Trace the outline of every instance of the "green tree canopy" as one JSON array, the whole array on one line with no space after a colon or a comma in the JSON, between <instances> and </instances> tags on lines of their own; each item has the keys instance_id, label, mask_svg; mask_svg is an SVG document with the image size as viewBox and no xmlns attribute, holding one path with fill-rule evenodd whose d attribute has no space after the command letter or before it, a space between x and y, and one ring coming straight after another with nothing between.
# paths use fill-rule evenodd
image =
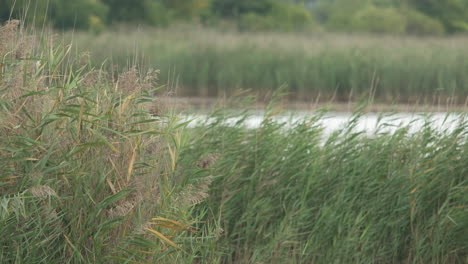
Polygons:
<instances>
[{"instance_id":1,"label":"green tree canopy","mask_svg":"<svg viewBox=\"0 0 468 264\"><path fill-rule=\"evenodd\" d=\"M81 29L88 28L92 20L104 21L108 13L108 7L100 1L94 0L78 0L74 1L54 0L0 0L0 20L4 21L10 18L10 13L13 18L22 18L26 23L38 25L43 25L48 19L56 27L66 29L74 28Z\"/></svg>"},{"instance_id":2,"label":"green tree canopy","mask_svg":"<svg viewBox=\"0 0 468 264\"><path fill-rule=\"evenodd\" d=\"M83 29L103 28L107 24L119 23L144 24L155 26L163 26L179 20L191 21L198 18L202 21L211 21L228 20L238 24L243 29L249 28L263 30L289 30L302 29L307 24L313 24L317 20L322 28L333 31L352 31L421 34L432 34L468 32L468 0L0 0L0 22L6 21L10 17L24 19L28 24L42 25L46 23L51 24L60 29L68 29L72 28Z\"/></svg>"},{"instance_id":3,"label":"green tree canopy","mask_svg":"<svg viewBox=\"0 0 468 264\"><path fill-rule=\"evenodd\" d=\"M441 21L449 32L468 31L468 1L466 0L408 0L409 4L427 15L435 18Z\"/></svg>"},{"instance_id":4,"label":"green tree canopy","mask_svg":"<svg viewBox=\"0 0 468 264\"><path fill-rule=\"evenodd\" d=\"M259 0L255 1L249 0L213 0L212 8L214 12L222 16L229 17L237 17L243 14L249 13L253 13L257 14L262 15L266 14L271 11L274 1L272 0Z\"/></svg>"}]
</instances>

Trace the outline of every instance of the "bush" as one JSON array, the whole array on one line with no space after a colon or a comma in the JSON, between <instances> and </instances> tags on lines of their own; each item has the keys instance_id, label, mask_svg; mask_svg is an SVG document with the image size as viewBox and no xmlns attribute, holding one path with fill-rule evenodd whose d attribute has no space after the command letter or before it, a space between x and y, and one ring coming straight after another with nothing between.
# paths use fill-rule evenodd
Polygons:
<instances>
[{"instance_id":1,"label":"bush","mask_svg":"<svg viewBox=\"0 0 468 264\"><path fill-rule=\"evenodd\" d=\"M456 32L468 32L468 21L458 20L456 20L451 22L452 29Z\"/></svg>"},{"instance_id":2,"label":"bush","mask_svg":"<svg viewBox=\"0 0 468 264\"><path fill-rule=\"evenodd\" d=\"M366 1L358 0L339 0L331 2L321 2L314 10L314 15L320 22L325 24L328 30L335 31L353 31L377 33L404 33L423 35L433 34L438 35L445 33L444 21L434 15L425 12L418 6L413 5L409 6L395 3L393 1L381 0L373 0L371 5L366 5ZM441 4L442 7L447 4Z\"/></svg>"},{"instance_id":3,"label":"bush","mask_svg":"<svg viewBox=\"0 0 468 264\"><path fill-rule=\"evenodd\" d=\"M220 15L224 17L235 17L240 16L246 14L253 13L257 14L264 15L268 14L271 10L273 5L273 0L258 0L254 1L250 0L213 0L212 7L213 12Z\"/></svg>"},{"instance_id":4,"label":"bush","mask_svg":"<svg viewBox=\"0 0 468 264\"><path fill-rule=\"evenodd\" d=\"M352 17L351 22L351 26L353 31L376 33L392 33L396 34L405 32L406 24L404 16L402 16L398 10L394 8L381 8L370 5L358 12Z\"/></svg>"},{"instance_id":5,"label":"bush","mask_svg":"<svg viewBox=\"0 0 468 264\"><path fill-rule=\"evenodd\" d=\"M281 25L283 26L279 28L287 30L295 30L304 29L308 25L310 25L313 21L311 13L304 6L300 5L293 5L281 3L278 3L273 6L272 13L273 16L276 21L285 21Z\"/></svg>"},{"instance_id":6,"label":"bush","mask_svg":"<svg viewBox=\"0 0 468 264\"><path fill-rule=\"evenodd\" d=\"M90 31L96 34L103 32L105 29L106 28L105 25L100 18L94 15L91 15L89 18L89 27Z\"/></svg>"},{"instance_id":7,"label":"bush","mask_svg":"<svg viewBox=\"0 0 468 264\"><path fill-rule=\"evenodd\" d=\"M107 17L108 7L98 1L88 0L82 0L78 1L56 1L51 3L51 14L52 20L56 28L71 29L71 28L82 29L89 29L91 26L96 27L96 25L91 25L90 22L99 23L96 19L100 21L105 21L106 15ZM94 16L93 20L90 19Z\"/></svg>"},{"instance_id":8,"label":"bush","mask_svg":"<svg viewBox=\"0 0 468 264\"><path fill-rule=\"evenodd\" d=\"M425 35L440 35L445 32L443 24L439 21L426 15L415 10L408 9L403 12L406 17L406 27L405 31L410 34Z\"/></svg>"},{"instance_id":9,"label":"bush","mask_svg":"<svg viewBox=\"0 0 468 264\"><path fill-rule=\"evenodd\" d=\"M351 20L354 14L362 10L363 6L362 2L356 1L346 0L348 1L321 2L314 12L314 13L318 20L325 24L326 28L331 31L347 31L351 30Z\"/></svg>"},{"instance_id":10,"label":"bush","mask_svg":"<svg viewBox=\"0 0 468 264\"><path fill-rule=\"evenodd\" d=\"M47 13L49 1L33 1L34 8L34 12L25 12L31 9L31 0L0 0L0 23L4 21L8 21L10 18L10 16L15 19L22 18L22 24L42 26L46 22L47 18ZM53 2L49 4L52 6Z\"/></svg>"},{"instance_id":11,"label":"bush","mask_svg":"<svg viewBox=\"0 0 468 264\"><path fill-rule=\"evenodd\" d=\"M468 1L464 0L447 0L443 1L427 0L409 0L408 3L413 7L423 13L441 22L444 26L446 31L452 33L468 31Z\"/></svg>"},{"instance_id":12,"label":"bush","mask_svg":"<svg viewBox=\"0 0 468 264\"><path fill-rule=\"evenodd\" d=\"M194 17L199 16L205 13L209 9L210 5L210 0L164 0L164 5L169 9L173 10L177 18L184 19L190 19Z\"/></svg>"},{"instance_id":13,"label":"bush","mask_svg":"<svg viewBox=\"0 0 468 264\"><path fill-rule=\"evenodd\" d=\"M41 27L45 24L49 23L57 28L64 29L89 29L92 27L93 32L99 26L102 30L108 13L108 7L100 1L90 0L75 0L71 1L57 0L50 0L46 1L40 0L2 0L0 3L0 22L10 19L10 11L12 17L17 19L21 18L22 22L28 25L32 25Z\"/></svg>"},{"instance_id":14,"label":"bush","mask_svg":"<svg viewBox=\"0 0 468 264\"><path fill-rule=\"evenodd\" d=\"M171 17L170 18L170 13L166 7L162 4L154 1L146 0L144 3L143 7L144 21L145 22L150 25L157 26L166 26L170 23Z\"/></svg>"},{"instance_id":15,"label":"bush","mask_svg":"<svg viewBox=\"0 0 468 264\"><path fill-rule=\"evenodd\" d=\"M243 31L267 31L274 30L275 28L275 22L271 16L265 16L259 15L255 13L248 13L243 15L242 15L239 20L239 29Z\"/></svg>"},{"instance_id":16,"label":"bush","mask_svg":"<svg viewBox=\"0 0 468 264\"><path fill-rule=\"evenodd\" d=\"M311 13L303 6L299 5L294 5L282 3L275 3L272 7L271 12L265 15L261 15L251 12L252 13L247 13L241 16L239 22L239 26L241 30L258 31L293 31L302 30L313 25L313 21Z\"/></svg>"}]
</instances>

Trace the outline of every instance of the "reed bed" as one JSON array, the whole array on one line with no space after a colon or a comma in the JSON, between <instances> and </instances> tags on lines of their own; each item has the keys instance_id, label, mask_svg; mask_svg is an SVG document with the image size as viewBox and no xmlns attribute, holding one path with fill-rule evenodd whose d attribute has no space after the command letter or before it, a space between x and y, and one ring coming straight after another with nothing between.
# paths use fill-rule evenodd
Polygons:
<instances>
[{"instance_id":1,"label":"reed bed","mask_svg":"<svg viewBox=\"0 0 468 264\"><path fill-rule=\"evenodd\" d=\"M354 129L360 114L346 126L325 139L319 124L320 115L289 126L271 119L278 110L270 106L259 129L247 129L244 123L249 112L242 114L221 109L216 111L197 127L189 128L154 95L161 87L158 72L135 67L140 61L129 61L127 68L109 72L103 67L94 67L90 60L99 57L73 54L74 49L47 33L40 35L31 34L16 21L9 21L0 31L0 263L466 263L468 256L466 232L468 228L467 198L468 130L466 114L459 114L459 125L451 131L437 129L429 121L416 133L410 133L408 127L402 127L391 133L385 132L385 123L380 124L383 129L372 137ZM225 120L237 116L238 123L226 125ZM243 97L233 104L245 110Z\"/></svg>"},{"instance_id":2,"label":"reed bed","mask_svg":"<svg viewBox=\"0 0 468 264\"><path fill-rule=\"evenodd\" d=\"M320 115L292 124L274 122L272 118L273 111L268 112L258 129L247 129L242 117L237 124L226 125L226 120L233 115L222 111L216 113L194 129L192 146L181 153L181 170L178 177L186 181L208 177L213 179L208 198L197 210L212 212L205 220L221 227L224 231L216 246L224 255L219 263L466 263L468 256L466 232L468 225L467 197L468 131L467 114L461 114L456 128L450 132L436 127L428 120L422 128L411 134L408 126L399 128L393 133L389 133L384 122L380 123L376 134L371 135L355 129L360 117L359 113L343 128L326 137L319 123ZM205 174L192 170L201 159Z\"/></svg>"},{"instance_id":3,"label":"reed bed","mask_svg":"<svg viewBox=\"0 0 468 264\"><path fill-rule=\"evenodd\" d=\"M51 34L35 35L18 26L20 21L9 21L0 31L0 263L193 263L193 256L187 252L199 250L210 245L202 233L192 229L191 225L196 221L191 212L193 205L191 198L184 195L184 187L172 180L180 150L184 145L181 128L176 127L176 117L165 114L167 110L155 107L153 93L159 88L156 71L140 71L133 67L119 74L91 68L86 56L73 56L70 46L53 39ZM203 186L195 185L193 196L205 197Z\"/></svg>"},{"instance_id":4,"label":"reed bed","mask_svg":"<svg viewBox=\"0 0 468 264\"><path fill-rule=\"evenodd\" d=\"M377 103L401 103L442 104L446 105L465 104L468 97L468 57L468 40L464 35L444 38L430 37L423 38L403 36L342 35L323 33L241 33L230 30L210 29L191 26L179 26L158 30L141 28L137 29L124 28L104 33L98 36L86 33L74 33L73 38L79 49L91 51L94 64L99 65L107 60L107 65L127 65L129 56L137 59L143 65L150 65L161 70L161 82L170 83L178 96L210 96L214 97L233 93L239 89L250 89L263 94L286 85L291 99L304 101L337 102L359 101L363 97L372 97Z\"/></svg>"}]
</instances>

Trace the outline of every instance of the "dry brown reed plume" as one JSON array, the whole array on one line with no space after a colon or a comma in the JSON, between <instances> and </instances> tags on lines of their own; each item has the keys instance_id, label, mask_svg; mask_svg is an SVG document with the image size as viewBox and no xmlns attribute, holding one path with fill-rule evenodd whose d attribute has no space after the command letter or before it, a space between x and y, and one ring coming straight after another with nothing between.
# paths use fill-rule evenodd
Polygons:
<instances>
[{"instance_id":1,"label":"dry brown reed plume","mask_svg":"<svg viewBox=\"0 0 468 264\"><path fill-rule=\"evenodd\" d=\"M159 142L145 141L140 142L128 142L118 145L118 151L109 151L108 156L109 161L115 169L117 176L120 180L109 184L114 194L124 190L131 190L131 193L125 198L121 200L113 207L107 210L108 217L113 218L130 215L137 206L144 204L152 204L154 208L159 199L159 191L157 181L159 176L157 171L141 176L129 177L135 170L134 165L142 156L157 152L156 148L160 145ZM115 87L115 91L121 94L122 102L119 112L122 119L128 119L133 117L125 115L133 112L125 108L130 106L126 102L134 99L135 94L149 91L158 85L158 76L159 72L151 69L143 74L133 67L124 72L119 74L115 80L109 78L109 75L101 71L93 71L86 75L81 84L95 87L103 78L112 83L112 86ZM148 222L154 210L149 209L145 213ZM144 230L144 228L136 228L139 229ZM138 151L141 148L142 152ZM137 146L144 146L143 148Z\"/></svg>"},{"instance_id":2,"label":"dry brown reed plume","mask_svg":"<svg viewBox=\"0 0 468 264\"><path fill-rule=\"evenodd\" d=\"M213 180L211 176L200 180L195 184L190 184L185 187L178 195L175 200L176 200L176 204L182 208L193 206L201 203L206 200L209 196L209 187Z\"/></svg>"},{"instance_id":3,"label":"dry brown reed plume","mask_svg":"<svg viewBox=\"0 0 468 264\"><path fill-rule=\"evenodd\" d=\"M118 88L127 94L130 94L136 91L147 91L153 88L158 85L158 80L159 70L149 69L146 74L142 74L133 66L128 70L120 74L118 78Z\"/></svg>"},{"instance_id":4,"label":"dry brown reed plume","mask_svg":"<svg viewBox=\"0 0 468 264\"><path fill-rule=\"evenodd\" d=\"M29 190L34 197L41 198L46 198L50 196L57 196L56 192L49 186L47 185L38 185L31 187Z\"/></svg>"},{"instance_id":5,"label":"dry brown reed plume","mask_svg":"<svg viewBox=\"0 0 468 264\"><path fill-rule=\"evenodd\" d=\"M199 180L194 184L190 184L185 187L179 194L176 199L176 203L182 207L188 207L202 203L205 200L209 197L209 187L213 181L213 177L209 176ZM220 154L209 154L199 160L196 164L199 168L204 169L209 169L219 158Z\"/></svg>"},{"instance_id":6,"label":"dry brown reed plume","mask_svg":"<svg viewBox=\"0 0 468 264\"><path fill-rule=\"evenodd\" d=\"M198 161L197 160L197 165L199 168L206 169L210 168L219 158L221 154L217 153L215 154L209 154L203 157Z\"/></svg>"},{"instance_id":7,"label":"dry brown reed plume","mask_svg":"<svg viewBox=\"0 0 468 264\"><path fill-rule=\"evenodd\" d=\"M3 129L2 133L12 133L15 127L18 128L24 123L26 117L19 112L27 105L36 104L45 104L44 100L39 101L32 97L24 99L19 98L26 91L25 87L30 86L36 90L44 86L41 77L33 77L37 70L37 68L32 60L21 60L31 54L33 49L33 39L23 34L18 30L20 22L17 20L10 20L2 27L0 27L0 91L1 89L0 99L10 103L11 107L15 111L10 111L0 119ZM41 111L43 107L39 107L35 108L31 108L39 111L29 113L33 115Z\"/></svg>"},{"instance_id":8,"label":"dry brown reed plume","mask_svg":"<svg viewBox=\"0 0 468 264\"><path fill-rule=\"evenodd\" d=\"M0 56L4 56L8 54L14 52L17 59L22 59L28 56L33 49L34 41L34 36L27 36L18 32L18 29L20 24L20 20L10 20L2 27L0 27Z\"/></svg>"},{"instance_id":9,"label":"dry brown reed plume","mask_svg":"<svg viewBox=\"0 0 468 264\"><path fill-rule=\"evenodd\" d=\"M133 177L130 182L126 185L119 186L122 188L129 189L133 191L124 199L118 202L116 206L107 210L107 213L110 218L122 217L128 215L139 205L145 202L146 203L150 202L154 205L156 205L159 199L159 192L156 181L157 175L152 174L151 176L141 177ZM152 216L148 216L148 218Z\"/></svg>"},{"instance_id":10,"label":"dry brown reed plume","mask_svg":"<svg viewBox=\"0 0 468 264\"><path fill-rule=\"evenodd\" d=\"M124 94L131 94L137 92L148 91L158 86L158 83L160 71L159 70L149 69L145 74L141 74L135 67L131 67L129 70L120 74L116 83L116 88L120 89ZM168 109L167 103L163 100L159 99L155 99L151 105L149 112L154 116L161 116L165 114ZM153 96L156 94L152 94Z\"/></svg>"},{"instance_id":11,"label":"dry brown reed plume","mask_svg":"<svg viewBox=\"0 0 468 264\"><path fill-rule=\"evenodd\" d=\"M4 27L0 27L0 59L5 62L9 62L10 66L16 69L9 71L10 75L3 76L1 84L9 86L14 89L9 89L10 94L16 91L16 92L24 86L30 84L35 84L32 82L40 80L40 78L36 79L32 78L32 74L38 70L38 62L31 60L23 60L32 55L35 43L34 37L18 31L20 22L17 20L9 20ZM32 80L31 83L24 83L28 80ZM36 86L43 83L38 82ZM2 68L6 66L3 64Z\"/></svg>"},{"instance_id":12,"label":"dry brown reed plume","mask_svg":"<svg viewBox=\"0 0 468 264\"><path fill-rule=\"evenodd\" d=\"M3 57L6 53L10 51L10 48L16 39L17 33L17 29L20 23L19 20L10 20L2 27L0 27L0 55Z\"/></svg>"},{"instance_id":13,"label":"dry brown reed plume","mask_svg":"<svg viewBox=\"0 0 468 264\"><path fill-rule=\"evenodd\" d=\"M158 116L162 116L166 114L169 108L168 102L163 99L158 98L156 99L155 99L149 110L152 115L156 117Z\"/></svg>"}]
</instances>

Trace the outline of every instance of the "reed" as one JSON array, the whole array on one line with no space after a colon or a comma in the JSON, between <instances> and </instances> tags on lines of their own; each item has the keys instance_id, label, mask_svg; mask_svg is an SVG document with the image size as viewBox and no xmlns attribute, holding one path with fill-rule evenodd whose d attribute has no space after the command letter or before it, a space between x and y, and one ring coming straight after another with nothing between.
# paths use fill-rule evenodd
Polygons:
<instances>
[{"instance_id":1,"label":"reed","mask_svg":"<svg viewBox=\"0 0 468 264\"><path fill-rule=\"evenodd\" d=\"M273 120L269 111L258 129L247 129L242 117L238 123L226 125L226 120L233 115L222 111L214 114L194 129L193 146L181 154L181 163L185 163L178 175L186 181L213 177L208 199L197 208L201 211L211 211L213 216L203 219L222 228L224 232L217 242L217 249L224 253L220 263L465 263L467 259L467 242L464 230L468 228L467 199L468 128L466 114L460 115L457 127L452 131L436 129L433 123L427 120L420 130L412 134L408 126L398 128L394 133L385 132L387 124L380 122L378 132L371 137L356 129L359 113L344 128L325 136L320 124L320 115L296 123L291 126ZM202 173L193 168L198 160L205 160L215 154L217 159Z\"/></svg>"},{"instance_id":2,"label":"reed","mask_svg":"<svg viewBox=\"0 0 468 264\"><path fill-rule=\"evenodd\" d=\"M91 51L94 64L99 65L105 61L110 65L127 66L129 57L138 58L138 63L161 69L161 82L170 83L178 96L209 96L214 97L232 94L239 89L250 89L259 93L267 93L286 84L289 88L290 99L304 101L339 102L358 101L363 97L373 96L376 103L408 103L456 105L466 103L468 96L468 57L467 38L463 36L441 38L427 37L352 35L289 33L241 33L230 30L225 31L188 26L179 26L166 29L123 29L107 32L97 36L86 33L74 33L73 38L79 49Z\"/></svg>"},{"instance_id":3,"label":"reed","mask_svg":"<svg viewBox=\"0 0 468 264\"><path fill-rule=\"evenodd\" d=\"M359 114L346 126L331 135L325 135L319 124L321 114L288 127L271 119L278 109L269 107L259 129L247 129L245 121L249 113L219 109L198 126L191 128L153 95L159 89L158 72L135 67L142 62L136 57L118 71L109 71L90 62L101 55L76 55L72 46L53 38L51 33L32 34L12 20L0 30L0 263L376 263L467 263L466 231L468 227L467 202L467 114L460 113L458 126L452 130L439 130L429 121L415 133L402 126L392 133L385 132L386 123L381 123L379 132L371 137L355 129ZM241 97L233 104L243 109L245 98ZM239 118L237 123L227 125L225 121L231 117Z\"/></svg>"},{"instance_id":4,"label":"reed","mask_svg":"<svg viewBox=\"0 0 468 264\"><path fill-rule=\"evenodd\" d=\"M184 199L183 188L172 181L180 149L184 147L181 137L181 128L176 127L175 116L165 114L169 110L158 108L157 113L153 112L153 92L159 88L156 71L142 71L132 67L118 74L91 67L86 56L75 56L70 46L53 39L51 33L35 34L18 27L20 21L9 21L4 27L0 27L0 255L0 263L134 263L139 262L192 263L192 257L181 249L195 251L208 245L210 241L191 244L188 238L204 239L202 233L192 235L191 200ZM198 201L206 196L203 186L193 185L191 193Z\"/></svg>"}]
</instances>

